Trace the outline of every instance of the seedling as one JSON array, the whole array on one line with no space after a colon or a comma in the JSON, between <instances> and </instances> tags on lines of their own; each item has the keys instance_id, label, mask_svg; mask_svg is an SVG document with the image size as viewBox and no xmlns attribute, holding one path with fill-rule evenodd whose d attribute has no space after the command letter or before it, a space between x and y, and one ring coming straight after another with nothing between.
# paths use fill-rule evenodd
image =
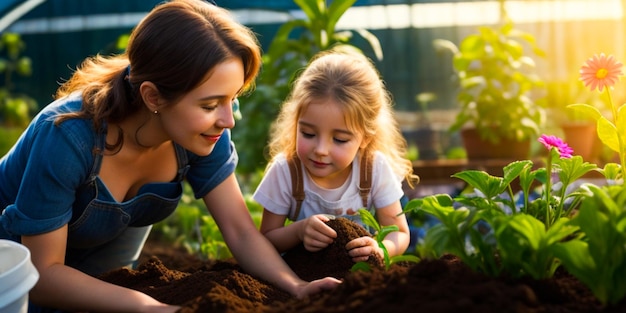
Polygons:
<instances>
[{"instance_id":1,"label":"seedling","mask_svg":"<svg viewBox=\"0 0 626 313\"><path fill-rule=\"evenodd\" d=\"M418 256L406 254L389 257L388 251L383 243L384 238L390 233L395 231L399 231L398 225L393 225L381 226L372 214L368 211L364 209L359 209L359 214L364 224L375 230L374 238L383 252L385 270L388 270L395 263L402 261L419 262ZM370 264L366 262L362 261L354 264L351 269L352 273L359 270L367 271L371 270Z\"/></svg>"}]
</instances>

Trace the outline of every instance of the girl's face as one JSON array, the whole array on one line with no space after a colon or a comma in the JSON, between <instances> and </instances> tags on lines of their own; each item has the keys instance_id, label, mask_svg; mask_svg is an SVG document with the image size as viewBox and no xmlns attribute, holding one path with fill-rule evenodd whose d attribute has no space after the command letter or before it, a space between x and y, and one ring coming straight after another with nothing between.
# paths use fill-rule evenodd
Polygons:
<instances>
[{"instance_id":1,"label":"girl's face","mask_svg":"<svg viewBox=\"0 0 626 313\"><path fill-rule=\"evenodd\" d=\"M197 155L205 156L211 153L216 143L225 130L235 126L232 108L233 101L241 90L244 82L244 69L242 61L237 58L231 58L215 67L209 79L188 93L177 103L160 109L160 117L164 130L172 140Z\"/></svg>"},{"instance_id":2,"label":"girl's face","mask_svg":"<svg viewBox=\"0 0 626 313\"><path fill-rule=\"evenodd\" d=\"M362 134L353 132L348 129L343 113L338 104L331 100L319 102L312 102L305 111L303 111L298 121L296 143L297 154L312 178L320 186L326 188L336 188L342 185L351 173L351 164L363 142Z\"/></svg>"}]
</instances>

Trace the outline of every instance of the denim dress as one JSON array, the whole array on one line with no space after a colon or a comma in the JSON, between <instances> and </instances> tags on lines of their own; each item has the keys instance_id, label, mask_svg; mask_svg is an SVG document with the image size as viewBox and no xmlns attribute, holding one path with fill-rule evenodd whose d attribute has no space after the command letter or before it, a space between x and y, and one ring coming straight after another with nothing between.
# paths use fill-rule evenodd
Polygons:
<instances>
[{"instance_id":1,"label":"denim dress","mask_svg":"<svg viewBox=\"0 0 626 313\"><path fill-rule=\"evenodd\" d=\"M125 266L133 266L137 260L152 224L164 219L174 211L182 195L184 179L190 184L196 198L201 198L234 172L238 158L228 130L218 141L211 154L207 156L198 156L174 143L178 170L176 178L170 182L145 184L132 199L122 202L116 201L98 176L105 144L106 131L95 132L91 120L73 118L56 125L54 121L57 114L78 111L82 104L80 94L52 102L36 116L15 145L0 161L0 238L19 242L22 235L35 235L55 230L67 224L68 230L66 265L94 276ZM53 309L40 308L31 303L28 312L60 312Z\"/></svg>"},{"instance_id":2,"label":"denim dress","mask_svg":"<svg viewBox=\"0 0 626 313\"><path fill-rule=\"evenodd\" d=\"M66 259L66 265L80 270L91 275L98 275L110 270L127 266L133 266L148 235L151 225L166 218L175 210L182 195L182 182L189 168L185 149L174 143L177 158L178 168L177 177L170 183L150 183L141 187L136 196L129 200L120 203L116 201L98 176L99 171L102 160L102 154L97 154L88 181L77 190L72 217L68 225L68 235ZM97 140L101 149L105 145L101 140Z\"/></svg>"}]
</instances>

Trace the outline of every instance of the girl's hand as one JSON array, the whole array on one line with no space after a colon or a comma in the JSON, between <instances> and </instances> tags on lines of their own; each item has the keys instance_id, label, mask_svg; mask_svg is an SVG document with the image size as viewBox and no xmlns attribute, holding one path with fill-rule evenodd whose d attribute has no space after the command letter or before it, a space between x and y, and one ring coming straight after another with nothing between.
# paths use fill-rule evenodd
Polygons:
<instances>
[{"instance_id":1,"label":"girl's hand","mask_svg":"<svg viewBox=\"0 0 626 313\"><path fill-rule=\"evenodd\" d=\"M373 238L368 236L364 236L351 241L346 244L346 248L350 257L351 257L354 262L367 261L371 255L378 254L382 259L384 256L382 249L378 245L377 241Z\"/></svg>"},{"instance_id":2,"label":"girl's hand","mask_svg":"<svg viewBox=\"0 0 626 313\"><path fill-rule=\"evenodd\" d=\"M333 289L343 282L333 277L326 277L321 279L320 279L304 283L306 284L299 285L295 293L296 296L299 300L307 296L318 293L324 290L329 290Z\"/></svg>"},{"instance_id":3,"label":"girl's hand","mask_svg":"<svg viewBox=\"0 0 626 313\"><path fill-rule=\"evenodd\" d=\"M329 221L329 217L323 214L318 214L303 220L300 235L301 240L303 243L306 250L312 252L316 252L326 247L333 242L337 235L336 231L325 223Z\"/></svg>"}]
</instances>

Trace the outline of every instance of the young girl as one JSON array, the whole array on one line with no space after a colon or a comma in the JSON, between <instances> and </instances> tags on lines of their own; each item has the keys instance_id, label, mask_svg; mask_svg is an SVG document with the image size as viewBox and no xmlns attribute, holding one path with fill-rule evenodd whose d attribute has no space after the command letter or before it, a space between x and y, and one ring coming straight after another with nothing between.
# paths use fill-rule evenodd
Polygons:
<instances>
[{"instance_id":1,"label":"young girl","mask_svg":"<svg viewBox=\"0 0 626 313\"><path fill-rule=\"evenodd\" d=\"M102 273L125 266L132 266L137 259L152 224L164 219L175 210L182 195L182 182L186 179L198 198L202 198L220 228L226 242L242 267L248 272L272 283L300 298L339 285L339 280L327 277L310 283L299 279L281 258L272 245L256 228L249 214L234 173L238 157L230 138L230 129L234 126L233 101L252 86L261 64L260 48L252 32L234 20L228 11L201 0L172 0L158 5L133 29L126 54L110 57L96 56L88 59L58 91L56 100L41 111L8 154L0 159L0 238L20 242L30 249L32 261L41 277L29 294L29 312L176 312L180 307L163 303L138 291L107 283L97 278Z\"/></svg>"},{"instance_id":2,"label":"young girl","mask_svg":"<svg viewBox=\"0 0 626 313\"><path fill-rule=\"evenodd\" d=\"M373 64L363 54L337 50L318 54L297 80L289 98L284 104L273 126L269 148L271 159L263 179L254 195L254 199L264 207L261 231L281 253L303 243L306 249L313 252L324 248L333 242L337 232L324 223L334 216L353 216L355 221L361 222L356 214L361 207L374 208L377 219L381 225L397 225L400 231L391 233L383 240L390 256L403 254L409 243L409 228L399 200L403 195L402 180L406 178L411 185L418 177L413 175L411 162L404 158L406 144L392 116L391 98ZM372 237L361 237L350 242L345 246L354 262L365 261L373 254L384 255ZM292 180L289 165L293 159L300 161L293 167L301 166L304 200L299 205L293 195ZM365 171L361 172L361 167L371 163L371 189L364 204L358 189ZM293 219L294 223L284 226L287 218Z\"/></svg>"}]
</instances>

